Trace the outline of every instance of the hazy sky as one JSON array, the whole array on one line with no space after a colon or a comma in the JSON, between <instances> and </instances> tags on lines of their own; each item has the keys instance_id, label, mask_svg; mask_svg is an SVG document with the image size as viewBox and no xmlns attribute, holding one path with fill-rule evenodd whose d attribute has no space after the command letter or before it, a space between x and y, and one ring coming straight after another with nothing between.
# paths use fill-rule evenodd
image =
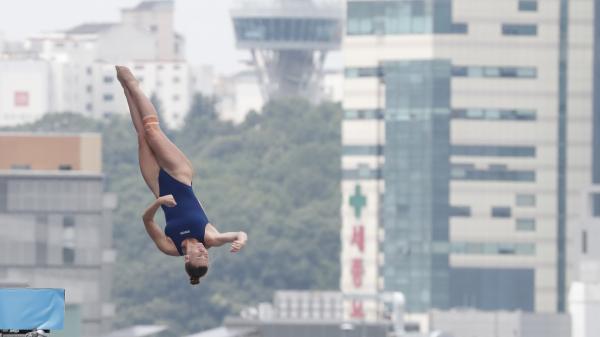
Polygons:
<instances>
[{"instance_id":1,"label":"hazy sky","mask_svg":"<svg viewBox=\"0 0 600 337\"><path fill-rule=\"evenodd\" d=\"M0 0L0 34L9 40L18 40L33 34L66 29L82 23L93 22L118 22L120 15L120 9L136 6L142 0ZM235 51L233 31L229 13L229 9L234 0L175 0L175 25L177 31L186 37L186 53L188 61L193 64L206 64L213 65L219 73L230 73L240 68L240 60L249 58L247 53Z\"/></svg>"}]
</instances>

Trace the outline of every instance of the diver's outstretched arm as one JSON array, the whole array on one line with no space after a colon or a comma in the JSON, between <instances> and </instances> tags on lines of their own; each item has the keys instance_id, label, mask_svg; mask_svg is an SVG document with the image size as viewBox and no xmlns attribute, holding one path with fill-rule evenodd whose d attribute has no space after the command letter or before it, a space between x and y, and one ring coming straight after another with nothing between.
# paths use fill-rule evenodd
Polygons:
<instances>
[{"instance_id":1,"label":"diver's outstretched arm","mask_svg":"<svg viewBox=\"0 0 600 337\"><path fill-rule=\"evenodd\" d=\"M172 195L166 195L158 198L147 208L142 217L147 232L156 245L159 250L168 255L174 256L178 256L180 255L175 246L166 236L159 226L154 221L154 217L159 207L164 204L168 207L172 207L176 205Z\"/></svg>"},{"instance_id":2,"label":"diver's outstretched arm","mask_svg":"<svg viewBox=\"0 0 600 337\"><path fill-rule=\"evenodd\" d=\"M228 232L222 233L218 232L214 226L210 226L211 230L206 232L205 238L205 242L211 247L216 247L221 246L227 243L231 242L231 252L237 252L241 250L245 245L247 241L248 237L246 233L242 231L236 232Z\"/></svg>"}]
</instances>

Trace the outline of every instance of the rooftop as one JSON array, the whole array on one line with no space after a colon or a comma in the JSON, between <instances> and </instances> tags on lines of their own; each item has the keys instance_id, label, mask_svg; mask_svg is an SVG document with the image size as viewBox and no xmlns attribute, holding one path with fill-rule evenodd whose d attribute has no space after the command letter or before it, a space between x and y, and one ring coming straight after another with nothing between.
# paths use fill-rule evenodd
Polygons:
<instances>
[{"instance_id":1,"label":"rooftop","mask_svg":"<svg viewBox=\"0 0 600 337\"><path fill-rule=\"evenodd\" d=\"M171 0L151 0L149 1L144 1L138 4L134 9L134 10L143 11L152 10L162 7L160 6L171 7L173 6L173 1Z\"/></svg>"},{"instance_id":2,"label":"rooftop","mask_svg":"<svg viewBox=\"0 0 600 337\"><path fill-rule=\"evenodd\" d=\"M156 335L161 332L167 329L167 327L162 325L138 325L127 328L111 332L111 333L103 337L140 337Z\"/></svg>"},{"instance_id":3,"label":"rooftop","mask_svg":"<svg viewBox=\"0 0 600 337\"><path fill-rule=\"evenodd\" d=\"M94 178L98 179L102 178L105 174L94 172L89 171L73 170L39 170L17 169L10 170L0 170L0 177L6 176L11 177L65 177L88 178Z\"/></svg>"},{"instance_id":4,"label":"rooftop","mask_svg":"<svg viewBox=\"0 0 600 337\"><path fill-rule=\"evenodd\" d=\"M248 336L255 335L257 329L251 328L236 328L221 327L217 328L198 333L190 335L184 337L244 337Z\"/></svg>"},{"instance_id":5,"label":"rooftop","mask_svg":"<svg viewBox=\"0 0 600 337\"><path fill-rule=\"evenodd\" d=\"M96 34L107 30L116 24L113 23L85 23L74 27L65 31L65 33L70 34Z\"/></svg>"}]
</instances>

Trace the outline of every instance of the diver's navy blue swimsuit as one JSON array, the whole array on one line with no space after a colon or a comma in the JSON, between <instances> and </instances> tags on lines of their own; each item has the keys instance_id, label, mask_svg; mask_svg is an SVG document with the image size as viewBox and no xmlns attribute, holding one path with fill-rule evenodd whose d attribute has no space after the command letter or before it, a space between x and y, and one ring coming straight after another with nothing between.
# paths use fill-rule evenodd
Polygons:
<instances>
[{"instance_id":1,"label":"diver's navy blue swimsuit","mask_svg":"<svg viewBox=\"0 0 600 337\"><path fill-rule=\"evenodd\" d=\"M164 212L166 221L165 234L172 239L180 255L184 255L181 246L182 241L187 238L195 238L204 244L205 227L209 221L203 209L195 195L191 186L183 183L174 178L160 167L159 176L159 192L160 196L172 194L177 204L175 207L168 207L161 205Z\"/></svg>"}]
</instances>

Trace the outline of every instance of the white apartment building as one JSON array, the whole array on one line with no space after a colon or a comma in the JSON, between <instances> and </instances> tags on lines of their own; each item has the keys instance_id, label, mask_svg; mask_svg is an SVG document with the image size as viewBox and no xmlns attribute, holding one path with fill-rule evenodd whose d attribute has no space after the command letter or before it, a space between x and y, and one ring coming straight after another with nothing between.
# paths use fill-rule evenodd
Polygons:
<instances>
[{"instance_id":1,"label":"white apartment building","mask_svg":"<svg viewBox=\"0 0 600 337\"><path fill-rule=\"evenodd\" d=\"M62 32L43 34L29 38L24 45L27 55L5 52L0 64L3 89L0 98L0 102L10 102L13 97L31 96L30 112L23 114L21 106L6 104L0 112L0 125L14 125L31 121L49 112L77 112L97 119L114 114L128 114L127 108L120 84L116 81L114 65L121 64L135 68L134 73L143 78L142 87L149 96L155 95L161 103L162 117L169 128L180 127L193 99L193 75L183 57L184 39L173 30L173 1L144 1L134 8L122 10L122 20L117 23L85 23ZM39 100L39 94L28 88L23 89L21 82L12 79L22 77L22 73L32 73L44 79L45 101ZM40 64L36 69L28 66L34 61ZM39 71L41 66L46 72Z\"/></svg>"},{"instance_id":2,"label":"white apartment building","mask_svg":"<svg viewBox=\"0 0 600 337\"><path fill-rule=\"evenodd\" d=\"M214 84L214 92L219 99L217 108L220 119L233 122L237 124L243 122L250 111L254 111L260 113L263 106L266 103L261 92L261 85L256 70L246 69L238 72L230 76L218 76ZM323 70L323 77L318 83L319 96L318 100L326 100L336 102L341 102L343 94L343 72L338 70L328 69L330 70ZM195 81L200 81L197 76ZM312 98L304 96L309 99Z\"/></svg>"},{"instance_id":3,"label":"white apartment building","mask_svg":"<svg viewBox=\"0 0 600 337\"><path fill-rule=\"evenodd\" d=\"M41 117L44 113L50 109L51 103L51 98L49 94L51 72L50 65L46 62L38 60L0 60L0 126L8 126L23 123L33 122Z\"/></svg>"}]
</instances>

